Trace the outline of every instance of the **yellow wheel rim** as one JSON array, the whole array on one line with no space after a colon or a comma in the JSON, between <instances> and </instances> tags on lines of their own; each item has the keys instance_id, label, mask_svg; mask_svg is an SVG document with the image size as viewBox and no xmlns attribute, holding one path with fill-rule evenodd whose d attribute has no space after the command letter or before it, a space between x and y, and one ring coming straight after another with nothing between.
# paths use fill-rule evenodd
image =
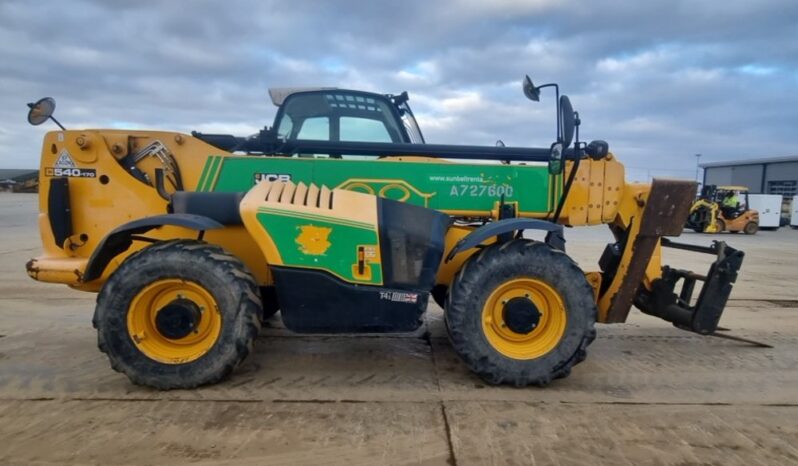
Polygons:
<instances>
[{"instance_id":1,"label":"yellow wheel rim","mask_svg":"<svg viewBox=\"0 0 798 466\"><path fill-rule=\"evenodd\" d=\"M136 295L130 304L127 315L127 327L129 335L140 351L153 360L168 364L183 364L197 360L209 351L219 338L222 326L222 320L216 301L206 289L194 282L177 279L167 279L157 281L147 286ZM181 331L179 336L165 334L162 322L159 326L158 314L166 309L168 305L174 306L175 303L185 303L184 308L189 309L192 319L189 331Z\"/></svg>"},{"instance_id":2,"label":"yellow wheel rim","mask_svg":"<svg viewBox=\"0 0 798 466\"><path fill-rule=\"evenodd\" d=\"M539 280L530 278L520 278L507 281L495 289L486 300L482 314L482 325L484 334L492 347L505 356L513 359L526 360L538 358L546 354L556 347L564 334L567 320L565 308L560 294L547 284ZM505 321L505 305L516 297L531 301L537 309L539 317L534 329L527 333L518 333L510 328Z\"/></svg>"}]
</instances>

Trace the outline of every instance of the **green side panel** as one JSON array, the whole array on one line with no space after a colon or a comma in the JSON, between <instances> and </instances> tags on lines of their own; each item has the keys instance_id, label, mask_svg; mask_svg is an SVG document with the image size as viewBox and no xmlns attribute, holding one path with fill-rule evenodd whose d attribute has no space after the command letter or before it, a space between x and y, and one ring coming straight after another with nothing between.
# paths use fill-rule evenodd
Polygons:
<instances>
[{"instance_id":1,"label":"green side panel","mask_svg":"<svg viewBox=\"0 0 798 466\"><path fill-rule=\"evenodd\" d=\"M367 262L366 266L371 270L370 279L364 279L355 276L353 268L358 262L358 246L372 246L374 250L379 250L379 240L376 226L329 217L270 208L260 208L257 215L258 221L271 237L280 253L283 263L287 266L320 269L331 273L349 282L379 285L383 282L381 265ZM324 243L321 248L313 253L304 252L302 235L308 233L308 226L315 232L324 232L314 238Z\"/></svg>"},{"instance_id":2,"label":"green side panel","mask_svg":"<svg viewBox=\"0 0 798 466\"><path fill-rule=\"evenodd\" d=\"M393 161L233 156L224 158L221 164L211 164L204 189L227 192L248 191L258 179L302 181L307 184L312 183L374 194L439 210L456 211L488 211L504 196L505 202L518 202L520 211L527 213L545 213L553 210L556 197L560 189L561 177L551 178L545 165L512 165L464 163L391 162ZM220 170L217 178L213 173Z\"/></svg>"}]
</instances>

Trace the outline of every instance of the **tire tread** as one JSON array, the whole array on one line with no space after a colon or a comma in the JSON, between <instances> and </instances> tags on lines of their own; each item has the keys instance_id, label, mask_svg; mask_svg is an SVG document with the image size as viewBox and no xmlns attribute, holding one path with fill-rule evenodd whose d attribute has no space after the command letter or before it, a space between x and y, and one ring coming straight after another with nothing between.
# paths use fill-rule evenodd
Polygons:
<instances>
[{"instance_id":1,"label":"tire tread","mask_svg":"<svg viewBox=\"0 0 798 466\"><path fill-rule=\"evenodd\" d=\"M257 285L252 275L238 258L227 252L219 246L194 240L180 239L156 243L132 254L115 270L101 289L97 297L97 309L92 323L98 331L98 348L108 356L114 370L123 373L135 384L151 386L158 389L193 388L202 385L217 383L227 377L252 352L255 341L260 331L261 323L259 316L261 312L261 303ZM242 322L232 322L227 325L243 325L243 329L234 340L234 356L226 359L221 366L207 375L199 377L191 371L174 371L167 377L141 369L147 365L132 363L120 357L119 352L111 350L105 325L110 313L120 311L107 308L114 295L127 287L127 282L138 274L151 273L153 262L163 261L165 255L176 255L185 258L193 263L205 262L215 269L215 273L227 281L232 294L240 297L236 313L236 321L240 318ZM140 357L149 360L143 353L139 353Z\"/></svg>"},{"instance_id":2,"label":"tire tread","mask_svg":"<svg viewBox=\"0 0 798 466\"><path fill-rule=\"evenodd\" d=\"M593 298L593 291L576 262L562 251L554 250L543 243L529 240L517 239L500 245L485 247L468 260L457 274L447 298L444 318L449 337L455 351L474 372L490 384L506 383L517 386L535 385L544 386L553 380L569 375L572 367L586 359L587 348L594 340L596 335L595 326L597 311ZM566 289L582 306L577 311L569 308L568 312L585 312L584 328L575 329L580 339L572 352L556 364L542 370L527 370L507 362L512 360L502 355L492 348L485 338L480 325L478 334L473 334L465 321L477 313L482 314L481 303L491 291L484 291L485 284L495 272L503 267L515 267L523 261L545 261L548 267L558 268L568 277L560 287Z\"/></svg>"}]
</instances>

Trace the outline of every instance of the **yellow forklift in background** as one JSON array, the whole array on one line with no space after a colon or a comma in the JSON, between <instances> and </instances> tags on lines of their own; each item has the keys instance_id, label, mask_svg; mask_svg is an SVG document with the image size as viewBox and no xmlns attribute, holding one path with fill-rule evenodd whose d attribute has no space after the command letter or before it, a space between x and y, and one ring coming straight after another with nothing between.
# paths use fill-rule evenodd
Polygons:
<instances>
[{"instance_id":1,"label":"yellow forklift in background","mask_svg":"<svg viewBox=\"0 0 798 466\"><path fill-rule=\"evenodd\" d=\"M699 233L720 233L726 231L733 233L743 232L750 235L755 234L759 228L759 213L755 210L749 208L748 188L743 186L725 186L707 185L702 188L701 194L691 207L686 226Z\"/></svg>"}]
</instances>

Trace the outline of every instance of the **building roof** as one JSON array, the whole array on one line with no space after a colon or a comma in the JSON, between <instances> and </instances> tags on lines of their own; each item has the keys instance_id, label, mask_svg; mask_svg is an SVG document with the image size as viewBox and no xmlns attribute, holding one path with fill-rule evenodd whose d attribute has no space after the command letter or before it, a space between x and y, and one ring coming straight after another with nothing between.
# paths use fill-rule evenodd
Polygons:
<instances>
[{"instance_id":1,"label":"building roof","mask_svg":"<svg viewBox=\"0 0 798 466\"><path fill-rule=\"evenodd\" d=\"M731 166L750 165L790 162L798 162L798 155L793 156L771 157L763 157L726 161L701 163L698 165L702 168L723 167Z\"/></svg>"}]
</instances>

